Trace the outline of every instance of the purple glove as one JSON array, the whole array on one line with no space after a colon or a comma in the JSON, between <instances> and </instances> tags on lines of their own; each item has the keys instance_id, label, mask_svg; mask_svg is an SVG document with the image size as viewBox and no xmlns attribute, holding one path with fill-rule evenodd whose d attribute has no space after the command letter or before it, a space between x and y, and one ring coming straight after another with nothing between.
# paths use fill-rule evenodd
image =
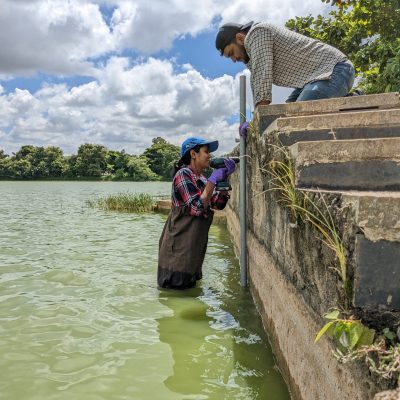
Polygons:
<instances>
[{"instance_id":1,"label":"purple glove","mask_svg":"<svg viewBox=\"0 0 400 400\"><path fill-rule=\"evenodd\" d=\"M224 160L224 163L226 167L227 171L227 176L231 175L235 170L236 166L236 164L234 160L228 158Z\"/></svg>"},{"instance_id":2,"label":"purple glove","mask_svg":"<svg viewBox=\"0 0 400 400\"><path fill-rule=\"evenodd\" d=\"M215 185L218 181L222 181L226 180L227 176L227 168L220 168L214 170L208 179L208 181L209 181Z\"/></svg>"},{"instance_id":3,"label":"purple glove","mask_svg":"<svg viewBox=\"0 0 400 400\"><path fill-rule=\"evenodd\" d=\"M243 122L239 127L239 135L244 138L248 137L247 136L248 130L250 124L247 122Z\"/></svg>"}]
</instances>

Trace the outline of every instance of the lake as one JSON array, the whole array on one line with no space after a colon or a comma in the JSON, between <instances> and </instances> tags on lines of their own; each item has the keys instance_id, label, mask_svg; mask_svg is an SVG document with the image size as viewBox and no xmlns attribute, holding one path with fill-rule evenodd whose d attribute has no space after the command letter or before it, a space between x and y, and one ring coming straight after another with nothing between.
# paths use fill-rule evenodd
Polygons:
<instances>
[{"instance_id":1,"label":"lake","mask_svg":"<svg viewBox=\"0 0 400 400\"><path fill-rule=\"evenodd\" d=\"M171 183L95 182L0 182L0 399L21 400L88 400L251 399L285 400L290 398L287 387L277 367L259 316L249 293L239 285L239 267L226 227L214 224L210 230L208 250L203 267L203 279L197 287L186 291L158 290L156 281L158 242L166 217L157 213L141 214L106 212L88 207L85 201L108 194L122 192L145 192L154 195L169 195Z\"/></svg>"}]
</instances>

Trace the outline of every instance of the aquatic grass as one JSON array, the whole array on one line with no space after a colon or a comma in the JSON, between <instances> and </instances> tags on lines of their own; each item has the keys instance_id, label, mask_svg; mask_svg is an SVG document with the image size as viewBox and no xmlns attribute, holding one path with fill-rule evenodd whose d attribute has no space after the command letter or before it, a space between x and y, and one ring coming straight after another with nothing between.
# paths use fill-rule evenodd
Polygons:
<instances>
[{"instance_id":1,"label":"aquatic grass","mask_svg":"<svg viewBox=\"0 0 400 400\"><path fill-rule=\"evenodd\" d=\"M148 212L153 211L155 205L155 201L153 197L146 193L139 193L121 192L116 194L111 194L107 196L92 200L88 200L87 203L90 207L97 208L107 211L113 211L130 212L137 213Z\"/></svg>"}]
</instances>

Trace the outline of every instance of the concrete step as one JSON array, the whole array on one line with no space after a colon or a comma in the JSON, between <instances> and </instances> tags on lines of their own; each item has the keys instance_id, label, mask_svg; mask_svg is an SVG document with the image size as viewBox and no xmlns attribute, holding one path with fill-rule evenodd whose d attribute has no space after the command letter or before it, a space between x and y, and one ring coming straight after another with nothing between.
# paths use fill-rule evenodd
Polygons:
<instances>
[{"instance_id":1,"label":"concrete step","mask_svg":"<svg viewBox=\"0 0 400 400\"><path fill-rule=\"evenodd\" d=\"M400 243L400 192L394 191L358 191L350 190L346 191L340 190L328 190L306 189L300 189L308 193L333 194L342 196L343 205L349 205L355 211L354 218L354 222L360 229L368 240L373 241L386 240Z\"/></svg>"},{"instance_id":2,"label":"concrete step","mask_svg":"<svg viewBox=\"0 0 400 400\"><path fill-rule=\"evenodd\" d=\"M289 147L290 153L293 158L296 178L296 185L300 188L339 190L350 190L381 191L400 190L400 138L387 138L381 139L336 140L297 142Z\"/></svg>"},{"instance_id":3,"label":"concrete step","mask_svg":"<svg viewBox=\"0 0 400 400\"><path fill-rule=\"evenodd\" d=\"M366 193L361 192L357 193L347 193L343 195L344 202L352 205L355 212L355 222L362 233L356 235L355 242L355 263L353 289L353 304L357 307L400 309L400 192L384 192Z\"/></svg>"},{"instance_id":4,"label":"concrete step","mask_svg":"<svg viewBox=\"0 0 400 400\"><path fill-rule=\"evenodd\" d=\"M355 244L355 263L353 289L353 304L355 307L372 308L385 308L393 310L400 310L400 243L386 240L372 241L368 239L362 234L357 234Z\"/></svg>"},{"instance_id":5,"label":"concrete step","mask_svg":"<svg viewBox=\"0 0 400 400\"><path fill-rule=\"evenodd\" d=\"M383 309L400 310L400 192L329 191L322 191L322 193L333 193L342 195L343 206L350 206L356 216L354 222L360 233L355 236L354 264L353 299L353 306L371 309Z\"/></svg>"},{"instance_id":6,"label":"concrete step","mask_svg":"<svg viewBox=\"0 0 400 400\"><path fill-rule=\"evenodd\" d=\"M263 132L273 121L280 117L300 116L309 115L336 113L353 111L380 110L395 108L400 108L400 99L398 91L392 93L347 97L291 103L281 104L274 104L267 106L258 107L254 116L256 124L259 128L259 132Z\"/></svg>"},{"instance_id":7,"label":"concrete step","mask_svg":"<svg viewBox=\"0 0 400 400\"><path fill-rule=\"evenodd\" d=\"M374 138L400 137L400 107L399 109L376 111L352 112L337 114L329 114L283 118L279 118L266 129L265 134L269 135L273 134L283 145L288 146L300 141L333 140L363 139Z\"/></svg>"}]
</instances>

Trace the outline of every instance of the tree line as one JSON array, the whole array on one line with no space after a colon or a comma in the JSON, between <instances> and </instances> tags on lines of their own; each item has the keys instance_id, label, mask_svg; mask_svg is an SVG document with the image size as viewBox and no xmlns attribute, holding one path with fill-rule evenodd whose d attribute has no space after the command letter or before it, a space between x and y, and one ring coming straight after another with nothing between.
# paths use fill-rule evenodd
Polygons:
<instances>
[{"instance_id":1,"label":"tree line","mask_svg":"<svg viewBox=\"0 0 400 400\"><path fill-rule=\"evenodd\" d=\"M132 155L123 151L108 150L105 146L87 143L80 146L76 155L66 156L61 148L54 146L43 147L30 145L24 145L17 152L10 156L0 149L0 179L21 180L48 179L93 179L116 180L148 181L171 180L174 164L179 158L179 148L160 137L152 139L152 144L140 155Z\"/></svg>"}]
</instances>

